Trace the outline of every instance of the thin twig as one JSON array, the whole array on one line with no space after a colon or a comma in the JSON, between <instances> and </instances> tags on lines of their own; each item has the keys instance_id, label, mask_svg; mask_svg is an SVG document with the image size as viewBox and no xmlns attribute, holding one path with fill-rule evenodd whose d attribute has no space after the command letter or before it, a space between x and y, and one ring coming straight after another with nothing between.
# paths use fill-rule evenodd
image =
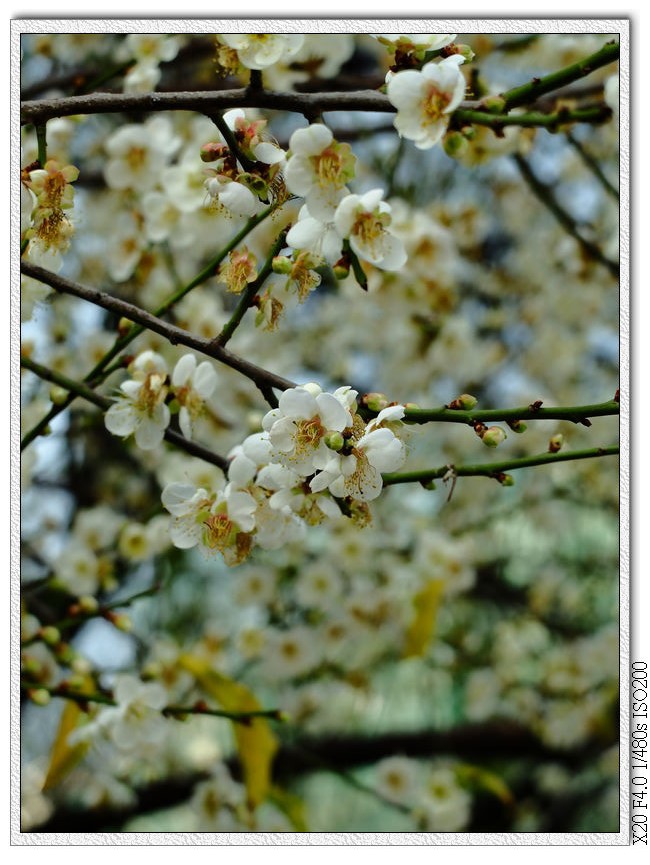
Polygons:
<instances>
[{"instance_id":1,"label":"thin twig","mask_svg":"<svg viewBox=\"0 0 650 865\"><path fill-rule=\"evenodd\" d=\"M225 257L256 227L274 211L275 207L272 205L253 218L249 219L245 225L229 242L194 278L179 290L170 295L154 313L159 316L165 315L168 311L191 291L215 275L216 270ZM134 324L124 336L117 338L113 345L84 378L84 382L96 385L104 381L110 373L121 366L121 361L108 368L108 364L116 357L136 338L146 329L142 326ZM53 406L49 411L24 437L22 447L25 447L42 434L52 420L68 407L76 397L72 394L63 403Z\"/></svg>"},{"instance_id":2,"label":"thin twig","mask_svg":"<svg viewBox=\"0 0 650 865\"><path fill-rule=\"evenodd\" d=\"M383 475L384 486L406 483L418 482L424 484L436 479L443 478L453 472L454 477L482 476L500 480L502 475L509 471L552 463L610 456L619 454L619 446L553 453L545 453L523 458L506 460L497 463L479 464L460 466L452 466L446 465L436 468L400 473L388 473Z\"/></svg>"},{"instance_id":3,"label":"thin twig","mask_svg":"<svg viewBox=\"0 0 650 865\"><path fill-rule=\"evenodd\" d=\"M256 383L261 383L283 390L294 387L295 383L258 366L238 356L211 340L196 336L149 313L132 304L101 291L87 287L31 263L22 261L21 272L48 285L58 292L75 296L115 313L163 336L173 345L180 344L200 352L237 371Z\"/></svg>"},{"instance_id":4,"label":"thin twig","mask_svg":"<svg viewBox=\"0 0 650 865\"><path fill-rule=\"evenodd\" d=\"M93 404L105 411L112 405L114 401L97 393L84 383L75 381L38 363L27 357L23 356L21 360L21 366L31 371L42 379L48 381ZM216 466L226 473L230 464L228 459L186 438L177 432L167 429L164 435L165 440L188 453ZM21 441L21 449L25 448L29 442Z\"/></svg>"},{"instance_id":5,"label":"thin twig","mask_svg":"<svg viewBox=\"0 0 650 865\"><path fill-rule=\"evenodd\" d=\"M604 266L617 281L620 275L620 265L606 257L598 245L584 237L578 228L577 222L559 203L556 198L551 186L541 181L533 171L527 160L519 154L514 154L512 157L529 187L541 203L543 203L569 235L575 239L587 255Z\"/></svg>"},{"instance_id":6,"label":"thin twig","mask_svg":"<svg viewBox=\"0 0 650 865\"><path fill-rule=\"evenodd\" d=\"M439 422L458 423L472 425L477 422L486 423L502 421L533 420L563 420L588 426L590 417L618 415L621 407L617 401L613 400L597 404L543 408L535 403L524 407L505 409L471 410L467 411L451 409L445 406L437 409L409 408L405 409L405 420L417 423Z\"/></svg>"},{"instance_id":7,"label":"thin twig","mask_svg":"<svg viewBox=\"0 0 650 865\"><path fill-rule=\"evenodd\" d=\"M618 202L620 199L619 191L613 186L603 172L598 162L586 149L582 143L575 138L571 132L567 132L566 135L567 140L576 151L584 163L599 181L607 193Z\"/></svg>"}]
</instances>

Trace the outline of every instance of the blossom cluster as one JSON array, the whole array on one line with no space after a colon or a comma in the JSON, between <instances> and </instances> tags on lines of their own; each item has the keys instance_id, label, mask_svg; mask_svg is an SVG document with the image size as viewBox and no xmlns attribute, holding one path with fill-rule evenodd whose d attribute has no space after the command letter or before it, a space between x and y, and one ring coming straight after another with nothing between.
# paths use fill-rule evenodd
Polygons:
<instances>
[{"instance_id":1,"label":"blossom cluster","mask_svg":"<svg viewBox=\"0 0 650 865\"><path fill-rule=\"evenodd\" d=\"M57 252L63 252L68 248L73 230L73 226L65 213L73 207L74 191L71 185L79 176L79 170L73 165L61 166L56 160L48 160L43 167L23 172L21 192L21 216L26 238L31 239L45 251L52 249Z\"/></svg>"},{"instance_id":2,"label":"blossom cluster","mask_svg":"<svg viewBox=\"0 0 650 865\"><path fill-rule=\"evenodd\" d=\"M186 438L192 439L194 423L204 410L205 402L213 393L217 384L217 374L209 362L205 361L197 366L196 358L190 354L184 355L175 365L170 382L165 359L154 351L145 351L138 355L129 366L132 377L120 385L121 394L105 414L105 426L112 434L124 437L134 434L137 445L146 450L153 449L159 445L171 420L171 410L166 401L169 394L173 396L172 406L178 413L179 425Z\"/></svg>"},{"instance_id":3,"label":"blossom cluster","mask_svg":"<svg viewBox=\"0 0 650 865\"><path fill-rule=\"evenodd\" d=\"M266 549L276 549L301 536L306 526L340 514L341 506L353 515L367 514L367 503L380 495L383 485L381 473L398 469L405 461L405 444L394 434L404 415L404 406L388 406L367 424L357 411L357 392L345 385L332 393L324 392L315 382L283 391L277 408L267 412L262 423L263 431L250 436L232 451L227 485L215 491L175 482L168 484L162 492L163 505L173 516L170 532L173 544L180 548L200 547L204 552L220 551L229 565L239 564L247 558L254 544Z\"/></svg>"}]
</instances>

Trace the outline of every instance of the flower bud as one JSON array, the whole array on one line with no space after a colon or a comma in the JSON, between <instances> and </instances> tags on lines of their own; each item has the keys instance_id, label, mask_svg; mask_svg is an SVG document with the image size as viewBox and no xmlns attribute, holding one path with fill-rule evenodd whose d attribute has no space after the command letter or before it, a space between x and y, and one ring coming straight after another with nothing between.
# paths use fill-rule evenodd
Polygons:
<instances>
[{"instance_id":1,"label":"flower bud","mask_svg":"<svg viewBox=\"0 0 650 865\"><path fill-rule=\"evenodd\" d=\"M520 420L515 420L513 421L507 421L508 425L513 432L520 434L524 432L527 428L527 424Z\"/></svg>"},{"instance_id":2,"label":"flower bud","mask_svg":"<svg viewBox=\"0 0 650 865\"><path fill-rule=\"evenodd\" d=\"M458 54L463 57L465 62L469 63L475 58L475 53L469 45L462 43L458 43L454 45L454 53Z\"/></svg>"},{"instance_id":3,"label":"flower bud","mask_svg":"<svg viewBox=\"0 0 650 865\"><path fill-rule=\"evenodd\" d=\"M463 410L468 411L474 408L478 402L477 398L472 395L465 393L463 393L449 404L447 408L454 410Z\"/></svg>"},{"instance_id":4,"label":"flower bud","mask_svg":"<svg viewBox=\"0 0 650 865\"><path fill-rule=\"evenodd\" d=\"M36 705L43 706L47 705L50 701L51 697L50 693L44 688L37 688L29 691L29 697Z\"/></svg>"},{"instance_id":5,"label":"flower bud","mask_svg":"<svg viewBox=\"0 0 650 865\"><path fill-rule=\"evenodd\" d=\"M484 444L489 447L495 448L506 439L506 433L501 427L493 426L488 428L482 433L481 438Z\"/></svg>"},{"instance_id":6,"label":"flower bud","mask_svg":"<svg viewBox=\"0 0 650 865\"><path fill-rule=\"evenodd\" d=\"M485 111L491 113L497 114L502 113L505 107L505 101L500 95L492 95L482 100L479 106L479 110Z\"/></svg>"},{"instance_id":7,"label":"flower bud","mask_svg":"<svg viewBox=\"0 0 650 865\"><path fill-rule=\"evenodd\" d=\"M76 654L69 644L65 643L58 643L55 648L55 656L60 663L70 666L76 656Z\"/></svg>"},{"instance_id":8,"label":"flower bud","mask_svg":"<svg viewBox=\"0 0 650 865\"><path fill-rule=\"evenodd\" d=\"M290 274L294 263L287 256L275 256L272 261L272 269L274 273L287 275Z\"/></svg>"},{"instance_id":9,"label":"flower bud","mask_svg":"<svg viewBox=\"0 0 650 865\"><path fill-rule=\"evenodd\" d=\"M326 446L332 450L336 451L340 451L345 444L345 440L342 434L337 431L332 431L327 433L324 439Z\"/></svg>"},{"instance_id":10,"label":"flower bud","mask_svg":"<svg viewBox=\"0 0 650 865\"><path fill-rule=\"evenodd\" d=\"M227 153L228 149L224 144L217 142L209 142L201 147L200 152L200 157L202 161L207 163L216 161Z\"/></svg>"},{"instance_id":11,"label":"flower bud","mask_svg":"<svg viewBox=\"0 0 650 865\"><path fill-rule=\"evenodd\" d=\"M551 437L549 441L548 452L551 453L557 453L562 447L564 442L564 438L562 434L558 433Z\"/></svg>"},{"instance_id":12,"label":"flower bud","mask_svg":"<svg viewBox=\"0 0 650 865\"><path fill-rule=\"evenodd\" d=\"M99 604L96 598L89 595L85 595L80 597L78 601L79 606L82 612L87 614L91 614L96 612L99 606Z\"/></svg>"},{"instance_id":13,"label":"flower bud","mask_svg":"<svg viewBox=\"0 0 650 865\"><path fill-rule=\"evenodd\" d=\"M497 479L502 486L507 487L514 486L515 481L512 475L504 473L500 473L497 478Z\"/></svg>"},{"instance_id":14,"label":"flower bud","mask_svg":"<svg viewBox=\"0 0 650 865\"><path fill-rule=\"evenodd\" d=\"M126 317L122 317L119 321L117 328L118 334L123 337L131 328L134 323Z\"/></svg>"},{"instance_id":15,"label":"flower bud","mask_svg":"<svg viewBox=\"0 0 650 865\"><path fill-rule=\"evenodd\" d=\"M332 270L337 280L343 280L349 276L350 268L351 265L348 256L342 256L333 266Z\"/></svg>"},{"instance_id":16,"label":"flower bud","mask_svg":"<svg viewBox=\"0 0 650 865\"><path fill-rule=\"evenodd\" d=\"M371 392L373 393L368 393L363 396L361 401L363 405L367 406L367 408L374 412L380 412L389 405L389 400L383 393Z\"/></svg>"},{"instance_id":17,"label":"flower bud","mask_svg":"<svg viewBox=\"0 0 650 865\"><path fill-rule=\"evenodd\" d=\"M71 668L76 674L81 675L85 677L91 672L92 666L90 662L85 657L78 656L72 661Z\"/></svg>"},{"instance_id":18,"label":"flower bud","mask_svg":"<svg viewBox=\"0 0 650 865\"><path fill-rule=\"evenodd\" d=\"M51 626L46 626L41 628L39 634L43 641L49 645L55 645L59 643L61 639L61 634L57 627Z\"/></svg>"},{"instance_id":19,"label":"flower bud","mask_svg":"<svg viewBox=\"0 0 650 865\"><path fill-rule=\"evenodd\" d=\"M59 386L54 385L50 388L49 395L50 401L55 405L59 405L63 404L66 400L69 394L67 390Z\"/></svg>"},{"instance_id":20,"label":"flower bud","mask_svg":"<svg viewBox=\"0 0 650 865\"><path fill-rule=\"evenodd\" d=\"M445 134L443 141L443 146L446 154L452 158L462 156L467 149L468 145L467 140L463 134L456 131Z\"/></svg>"},{"instance_id":21,"label":"flower bud","mask_svg":"<svg viewBox=\"0 0 650 865\"><path fill-rule=\"evenodd\" d=\"M125 614L110 611L106 613L106 619L112 623L117 629L129 633L132 629L132 620Z\"/></svg>"}]
</instances>

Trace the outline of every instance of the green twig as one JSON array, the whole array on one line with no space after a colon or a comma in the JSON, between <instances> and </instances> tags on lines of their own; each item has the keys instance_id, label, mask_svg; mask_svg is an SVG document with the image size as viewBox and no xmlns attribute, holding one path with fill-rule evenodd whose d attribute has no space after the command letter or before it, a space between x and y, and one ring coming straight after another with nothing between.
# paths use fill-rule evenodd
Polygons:
<instances>
[{"instance_id":1,"label":"green twig","mask_svg":"<svg viewBox=\"0 0 650 865\"><path fill-rule=\"evenodd\" d=\"M152 596L160 590L160 583L156 582L153 586L132 595L126 598L106 604L99 605L96 610L92 611L81 610L77 615L72 615L51 624L47 627L53 627L59 631L64 631L72 627L75 627L86 621L95 618L105 618L106 614L129 605L139 599ZM21 648L23 648L43 640L43 636L38 631L35 635L21 642Z\"/></svg>"},{"instance_id":2,"label":"green twig","mask_svg":"<svg viewBox=\"0 0 650 865\"><path fill-rule=\"evenodd\" d=\"M249 219L245 225L217 255L186 285L169 296L155 312L157 316L165 315L169 310L192 290L211 278L225 257L256 227L274 211L273 204L256 216ZM115 343L84 378L84 382L96 385L102 382L114 371L122 367L121 360L109 367L110 362L115 358L135 339L146 330L145 326L134 323L125 335L116 339ZM31 442L44 433L50 422L70 405L76 397L72 394L62 403L54 406L48 412L23 438L21 448L27 447Z\"/></svg>"},{"instance_id":3,"label":"green twig","mask_svg":"<svg viewBox=\"0 0 650 865\"><path fill-rule=\"evenodd\" d=\"M266 718L274 720L283 720L284 714L278 709L266 709L243 711L229 711L209 708L200 702L191 706L167 706L160 710L162 715L168 717L181 717L189 715L206 715L224 718L237 723L249 725L254 718ZM114 698L108 694L97 691L87 693L73 690L63 684L56 686L48 686L37 682L25 681L21 683L21 688L27 692L34 691L45 691L53 697L58 697L75 702L84 707L91 703L115 707L119 705Z\"/></svg>"},{"instance_id":4,"label":"green twig","mask_svg":"<svg viewBox=\"0 0 650 865\"><path fill-rule=\"evenodd\" d=\"M405 412L405 420L417 423L439 422L458 423L472 425L478 422L487 423L502 421L533 420L564 420L589 426L588 418L594 417L618 415L620 409L618 401L613 400L604 403L563 407L553 407L543 408L535 404L517 408L505 409L471 410L467 411L450 409L445 406L437 409L407 408Z\"/></svg>"},{"instance_id":5,"label":"green twig","mask_svg":"<svg viewBox=\"0 0 650 865\"><path fill-rule=\"evenodd\" d=\"M534 78L526 84L511 89L501 94L504 103L500 111L506 112L518 106L530 104L541 96L556 90L584 77L597 69L616 61L620 55L620 45L613 41L607 43L595 53L562 69L540 78Z\"/></svg>"},{"instance_id":6,"label":"green twig","mask_svg":"<svg viewBox=\"0 0 650 865\"><path fill-rule=\"evenodd\" d=\"M384 486L415 482L425 484L433 480L448 477L452 478L472 476L483 476L499 480L501 475L513 470L547 464L616 455L619 453L619 446L614 446L605 448L595 448L583 450L541 454L529 457L505 460L497 463L467 465L463 466L446 465L437 468L400 473L389 473L383 475Z\"/></svg>"},{"instance_id":7,"label":"green twig","mask_svg":"<svg viewBox=\"0 0 650 865\"><path fill-rule=\"evenodd\" d=\"M512 126L528 128L544 128L551 132L555 132L564 126L577 123L586 123L599 124L611 119L612 113L610 108L605 103L571 110L567 108L563 108L553 113L547 113L536 111L511 115L504 112L492 113L477 109L457 109L452 116L453 120L451 126L457 128L466 125L486 126L498 132L505 127Z\"/></svg>"},{"instance_id":8,"label":"green twig","mask_svg":"<svg viewBox=\"0 0 650 865\"><path fill-rule=\"evenodd\" d=\"M74 397L80 397L106 411L114 401L97 393L84 383L75 381L38 363L27 357L21 356L21 366L31 371L42 379L58 386L69 392ZM167 429L164 435L166 441L191 455L199 458L216 466L226 473L230 462L224 457L186 438L177 432ZM25 448L30 442L26 442L27 436L21 441L21 449ZM65 401L69 404L70 398Z\"/></svg>"},{"instance_id":9,"label":"green twig","mask_svg":"<svg viewBox=\"0 0 650 865\"><path fill-rule=\"evenodd\" d=\"M289 225L282 231L273 245L258 275L253 282L248 285L242 293L239 301L231 317L220 333L214 340L214 345L225 346L232 337L248 309L252 306L255 297L268 277L272 272L273 259L278 255L286 243L286 236L290 227Z\"/></svg>"}]
</instances>

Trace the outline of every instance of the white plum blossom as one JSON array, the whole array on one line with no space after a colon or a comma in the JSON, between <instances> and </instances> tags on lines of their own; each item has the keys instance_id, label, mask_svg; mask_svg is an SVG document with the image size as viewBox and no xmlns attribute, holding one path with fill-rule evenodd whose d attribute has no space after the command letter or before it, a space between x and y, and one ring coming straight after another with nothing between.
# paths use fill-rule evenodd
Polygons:
<instances>
[{"instance_id":1,"label":"white plum blossom","mask_svg":"<svg viewBox=\"0 0 650 865\"><path fill-rule=\"evenodd\" d=\"M421 59L427 51L436 51L451 44L456 39L456 34L430 34L420 33L418 34L373 34L377 40L391 50L403 54L413 54Z\"/></svg>"},{"instance_id":2,"label":"white plum blossom","mask_svg":"<svg viewBox=\"0 0 650 865\"><path fill-rule=\"evenodd\" d=\"M334 211L341 200L349 191L346 184L354 177L355 158L349 144L336 142L330 129L322 123L314 123L307 127L296 130L292 135L289 143L290 153L284 172L285 182L289 191L296 195L304 197L310 214L316 218L325 221L333 216Z\"/></svg>"},{"instance_id":3,"label":"white plum blossom","mask_svg":"<svg viewBox=\"0 0 650 865\"><path fill-rule=\"evenodd\" d=\"M143 124L127 124L120 127L106 140L105 148L109 158L104 168L104 175L107 185L113 189L131 189L140 192L153 188L159 180L162 171L178 148L181 140L174 134L173 127L167 118L157 115Z\"/></svg>"},{"instance_id":4,"label":"white plum blossom","mask_svg":"<svg viewBox=\"0 0 650 865\"><path fill-rule=\"evenodd\" d=\"M390 205L383 200L383 189L373 189L363 195L348 195L339 203L334 216L334 226L341 237L349 239L350 247L356 255L381 269L390 271L397 270L406 263L407 257L402 241L387 230L391 220L390 213Z\"/></svg>"},{"instance_id":5,"label":"white plum blossom","mask_svg":"<svg viewBox=\"0 0 650 865\"><path fill-rule=\"evenodd\" d=\"M333 454L323 468L310 482L310 488L315 492L328 488L332 495L340 498L349 497L359 501L372 501L380 495L383 485L382 472L393 472L403 465L406 455L405 446L390 429L382 427L366 433L351 446L351 453L345 455Z\"/></svg>"},{"instance_id":6,"label":"white plum blossom","mask_svg":"<svg viewBox=\"0 0 650 865\"><path fill-rule=\"evenodd\" d=\"M301 49L305 37L300 34L272 34L256 33L254 34L221 34L217 37L219 42L236 51L240 63L249 69L260 70L293 56Z\"/></svg>"},{"instance_id":7,"label":"white plum blossom","mask_svg":"<svg viewBox=\"0 0 650 865\"><path fill-rule=\"evenodd\" d=\"M73 539L66 546L54 563L54 572L58 582L62 585L65 590L76 596L92 595L99 590L101 582L101 563L94 551L81 541Z\"/></svg>"},{"instance_id":8,"label":"white plum blossom","mask_svg":"<svg viewBox=\"0 0 650 865\"><path fill-rule=\"evenodd\" d=\"M180 406L179 413L179 424L184 436L190 440L193 436L193 425L204 410L205 402L212 396L217 385L217 374L210 362L205 361L198 365L195 356L190 353L180 358L175 367L172 374L171 382L175 397Z\"/></svg>"},{"instance_id":9,"label":"white plum blossom","mask_svg":"<svg viewBox=\"0 0 650 865\"><path fill-rule=\"evenodd\" d=\"M336 395L324 392L315 384L309 384L302 387L288 389L280 396L278 408L270 411L263 420L264 429L268 431L270 441L279 462L305 476L311 474L315 468L323 468L328 461L331 452L326 443L328 433L341 432L352 424L352 417L349 410Z\"/></svg>"},{"instance_id":10,"label":"white plum blossom","mask_svg":"<svg viewBox=\"0 0 650 865\"><path fill-rule=\"evenodd\" d=\"M406 452L404 444L395 434L405 413L404 406L390 404L367 423L357 411L357 391L346 385L327 393L315 382L284 390L276 406L262 418L262 431L251 435L230 451L227 486L217 492L209 491L210 481L204 486L175 482L167 483L162 494L162 504L171 513L170 538L175 547L186 549L198 546L206 553L219 550L228 565L238 564L248 556L254 544L271 551L302 539L308 525L317 525L325 519L341 518L341 504L334 499L348 499L351 509L349 516L361 523L370 517L365 503L378 497L383 487L382 472L394 471L402 465ZM188 381L195 365L183 359L179 380Z\"/></svg>"},{"instance_id":11,"label":"white plum blossom","mask_svg":"<svg viewBox=\"0 0 650 865\"><path fill-rule=\"evenodd\" d=\"M205 187L209 195L228 211L237 216L252 216L261 212L265 206L253 192L246 186L238 181L234 181L224 177L212 176L205 183Z\"/></svg>"},{"instance_id":12,"label":"white plum blossom","mask_svg":"<svg viewBox=\"0 0 650 865\"><path fill-rule=\"evenodd\" d=\"M132 753L160 745L168 730L168 723L161 711L167 704L168 698L165 688L158 682L144 682L132 675L122 674L116 676L113 688L113 696L117 705L101 709L95 720L87 725L79 727L70 735L71 744L92 739L97 731L107 737L120 751Z\"/></svg>"},{"instance_id":13,"label":"white plum blossom","mask_svg":"<svg viewBox=\"0 0 650 865\"><path fill-rule=\"evenodd\" d=\"M298 220L287 234L287 244L295 249L312 253L327 260L331 265L341 257L343 238L336 229L333 220L333 214L329 221L325 222L311 215L307 205L304 205L300 210Z\"/></svg>"},{"instance_id":14,"label":"white plum blossom","mask_svg":"<svg viewBox=\"0 0 650 865\"><path fill-rule=\"evenodd\" d=\"M144 93L154 91L158 84L162 75L158 62L151 60L144 60L135 64L129 69L124 78L123 89L125 93Z\"/></svg>"},{"instance_id":15,"label":"white plum blossom","mask_svg":"<svg viewBox=\"0 0 650 865\"><path fill-rule=\"evenodd\" d=\"M304 250L323 257L330 263L334 263L341 257L344 241L349 241L350 247L355 254L380 269L391 271L398 270L406 263L407 257L402 241L389 231L391 206L383 200L383 189L373 189L362 195L348 194L343 197L333 213L324 221L313 216L309 205L304 205L301 209L298 220L287 235L287 243L295 249Z\"/></svg>"},{"instance_id":16,"label":"white plum blossom","mask_svg":"<svg viewBox=\"0 0 650 865\"><path fill-rule=\"evenodd\" d=\"M120 387L122 394L106 413L104 420L107 430L115 435L126 437L134 433L137 445L143 449L152 449L161 443L170 420L170 411L165 402L168 390L167 385L167 367L162 357L151 351L146 351L139 355L130 368L135 377L124 382Z\"/></svg>"},{"instance_id":17,"label":"white plum blossom","mask_svg":"<svg viewBox=\"0 0 650 865\"><path fill-rule=\"evenodd\" d=\"M394 123L396 129L401 136L414 142L417 149L427 149L438 143L446 131L450 115L461 102L465 91L465 80L459 67L463 62L463 56L453 55L438 63L428 63L420 70L407 70L399 72L392 77L388 83L387 90L388 99L397 110L397 114Z\"/></svg>"},{"instance_id":18,"label":"white plum blossom","mask_svg":"<svg viewBox=\"0 0 650 865\"><path fill-rule=\"evenodd\" d=\"M266 119L250 118L243 109L236 108L230 110L224 114L223 118L228 127L234 132L239 144L257 161L270 165L284 163L286 156L285 151L275 143L262 137L268 122Z\"/></svg>"},{"instance_id":19,"label":"white plum blossom","mask_svg":"<svg viewBox=\"0 0 650 865\"><path fill-rule=\"evenodd\" d=\"M252 544L251 533L255 527L254 514L257 508L256 500L248 492L235 489L230 485L214 493L190 484L171 483L164 488L161 495L163 506L174 516L170 528L170 535L174 546L183 549L189 549L198 545L203 552L208 554L216 550L222 553L227 564L236 565L248 556Z\"/></svg>"},{"instance_id":20,"label":"white plum blossom","mask_svg":"<svg viewBox=\"0 0 650 865\"><path fill-rule=\"evenodd\" d=\"M181 46L181 38L177 35L146 33L133 33L127 35L125 39L125 52L139 63L146 62L167 62L175 58Z\"/></svg>"}]
</instances>

